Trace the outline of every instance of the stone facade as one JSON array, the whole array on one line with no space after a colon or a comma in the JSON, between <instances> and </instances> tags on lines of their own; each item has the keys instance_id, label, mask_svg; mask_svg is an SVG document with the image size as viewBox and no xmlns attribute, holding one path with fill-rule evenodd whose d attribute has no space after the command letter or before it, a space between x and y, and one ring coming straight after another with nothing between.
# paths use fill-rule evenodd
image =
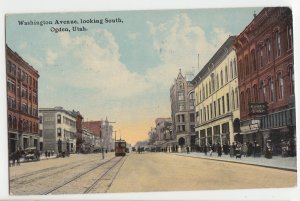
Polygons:
<instances>
[{"instance_id":1,"label":"stone facade","mask_svg":"<svg viewBox=\"0 0 300 201\"><path fill-rule=\"evenodd\" d=\"M170 88L171 113L172 122L174 139L176 139L177 145L179 145L180 149L185 149L188 147L193 149L196 141L195 136L195 95L194 88L193 84L189 81L188 82L182 74L180 69L177 77L174 81L174 84Z\"/></svg>"},{"instance_id":2,"label":"stone facade","mask_svg":"<svg viewBox=\"0 0 300 201\"><path fill-rule=\"evenodd\" d=\"M218 143L222 145L230 145L234 140L234 135L239 131L234 128L234 121L239 121L240 116L239 111L239 102L236 57L236 54L233 48L233 43L235 39L235 36L230 36L207 63L193 80L195 86L196 100L196 134L199 138L198 144L201 149L206 145L212 146Z\"/></svg>"},{"instance_id":3,"label":"stone facade","mask_svg":"<svg viewBox=\"0 0 300 201\"><path fill-rule=\"evenodd\" d=\"M66 152L75 153L76 151L76 119L71 111L66 110L61 107L57 107L53 108L39 108L40 128L43 139L43 151L50 150L56 153Z\"/></svg>"}]
</instances>

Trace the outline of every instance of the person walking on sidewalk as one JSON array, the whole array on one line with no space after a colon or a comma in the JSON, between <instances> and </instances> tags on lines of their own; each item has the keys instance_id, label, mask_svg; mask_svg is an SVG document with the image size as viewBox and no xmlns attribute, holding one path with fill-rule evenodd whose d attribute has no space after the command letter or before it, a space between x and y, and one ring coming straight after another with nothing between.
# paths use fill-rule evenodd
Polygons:
<instances>
[{"instance_id":1,"label":"person walking on sidewalk","mask_svg":"<svg viewBox=\"0 0 300 201\"><path fill-rule=\"evenodd\" d=\"M221 157L222 153L222 148L219 142L217 145L217 149L218 157Z\"/></svg>"},{"instance_id":2,"label":"person walking on sidewalk","mask_svg":"<svg viewBox=\"0 0 300 201\"><path fill-rule=\"evenodd\" d=\"M205 144L204 149L204 153L206 157L207 155L207 150L208 152L207 147Z\"/></svg>"},{"instance_id":3,"label":"person walking on sidewalk","mask_svg":"<svg viewBox=\"0 0 300 201\"><path fill-rule=\"evenodd\" d=\"M247 157L248 147L246 143L245 142L242 146L242 153L244 157Z\"/></svg>"}]
</instances>

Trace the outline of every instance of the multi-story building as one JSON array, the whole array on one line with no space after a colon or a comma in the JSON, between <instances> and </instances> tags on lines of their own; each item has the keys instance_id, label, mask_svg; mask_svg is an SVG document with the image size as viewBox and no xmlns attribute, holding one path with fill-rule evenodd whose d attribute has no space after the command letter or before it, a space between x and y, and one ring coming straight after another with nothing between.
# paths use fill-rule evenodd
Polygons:
<instances>
[{"instance_id":1,"label":"multi-story building","mask_svg":"<svg viewBox=\"0 0 300 201\"><path fill-rule=\"evenodd\" d=\"M40 129L43 137L43 151L49 150L53 151L52 150L56 153L66 152L70 152L72 153L76 152L76 118L72 112L64 109L63 107L55 107L53 108L39 108Z\"/></svg>"},{"instance_id":2,"label":"multi-story building","mask_svg":"<svg viewBox=\"0 0 300 201\"><path fill-rule=\"evenodd\" d=\"M156 133L157 138L156 143L157 150L168 151L168 152L175 151L176 147L176 140L174 140L174 138L172 130L172 122L171 118L157 118L155 121L156 127L154 130Z\"/></svg>"},{"instance_id":3,"label":"multi-story building","mask_svg":"<svg viewBox=\"0 0 300 201\"><path fill-rule=\"evenodd\" d=\"M186 77L183 76L180 69L177 77L174 81L174 84L170 88L171 113L172 122L174 139L176 139L178 147L178 151L184 150L188 147L193 149L195 144L196 139L195 132L195 96L194 87L191 81L187 81Z\"/></svg>"},{"instance_id":4,"label":"multi-story building","mask_svg":"<svg viewBox=\"0 0 300 201\"><path fill-rule=\"evenodd\" d=\"M97 150L101 148L101 139L100 139L102 135L102 131L101 127L102 125L102 121L86 121L82 123L83 128L85 128L89 131L90 131L93 136L94 134L94 141L95 139L94 145L94 149L98 149Z\"/></svg>"},{"instance_id":5,"label":"multi-story building","mask_svg":"<svg viewBox=\"0 0 300 201\"><path fill-rule=\"evenodd\" d=\"M83 126L82 128L83 121L83 117L80 113L79 111L72 110L71 113L76 119L76 135L75 133L76 137L76 150L78 151L82 144L83 140L82 137L83 139Z\"/></svg>"},{"instance_id":6,"label":"multi-story building","mask_svg":"<svg viewBox=\"0 0 300 201\"><path fill-rule=\"evenodd\" d=\"M38 71L25 61L15 52L6 45L6 67L7 93L8 125L9 153L14 152L18 149L22 150L28 147L35 147L39 150L38 119L38 80L39 76Z\"/></svg>"},{"instance_id":7,"label":"multi-story building","mask_svg":"<svg viewBox=\"0 0 300 201\"><path fill-rule=\"evenodd\" d=\"M236 54L233 48L233 43L235 39L235 36L230 36L222 46L217 51L192 81L195 86L196 100L196 135L199 136L199 146L202 147L205 145L211 145L219 143L222 144L231 144L234 140L234 134L238 134L238 128L234 125L238 124L240 116L239 111L239 99L237 73Z\"/></svg>"},{"instance_id":8,"label":"multi-story building","mask_svg":"<svg viewBox=\"0 0 300 201\"><path fill-rule=\"evenodd\" d=\"M293 46L293 37L292 14L291 10L286 7L272 8L264 8L240 34L235 41L238 63L240 96L241 106L241 133L240 140L256 142L262 147L266 146L266 141L272 141L275 153L281 152L281 144L285 141L289 141L289 143L295 144L296 135L295 134L295 118L294 83ZM293 146L294 151L296 146Z\"/></svg>"}]
</instances>

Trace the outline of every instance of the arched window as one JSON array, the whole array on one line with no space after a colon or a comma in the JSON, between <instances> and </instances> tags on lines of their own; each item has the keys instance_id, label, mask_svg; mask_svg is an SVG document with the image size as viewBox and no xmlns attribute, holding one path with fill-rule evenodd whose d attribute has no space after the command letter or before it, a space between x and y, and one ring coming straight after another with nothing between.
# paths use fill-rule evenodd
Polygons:
<instances>
[{"instance_id":1,"label":"arched window","mask_svg":"<svg viewBox=\"0 0 300 201\"><path fill-rule=\"evenodd\" d=\"M230 72L231 78L232 80L234 75L233 68L233 64L231 60L230 62Z\"/></svg>"},{"instance_id":2,"label":"arched window","mask_svg":"<svg viewBox=\"0 0 300 201\"><path fill-rule=\"evenodd\" d=\"M275 34L275 40L277 41L275 41L277 54L276 54L278 58L281 54L281 40L279 31L276 31Z\"/></svg>"},{"instance_id":3,"label":"arched window","mask_svg":"<svg viewBox=\"0 0 300 201\"><path fill-rule=\"evenodd\" d=\"M241 92L241 109L244 113L245 109L245 103L244 92Z\"/></svg>"},{"instance_id":4,"label":"arched window","mask_svg":"<svg viewBox=\"0 0 300 201\"><path fill-rule=\"evenodd\" d=\"M12 122L13 126L13 129L17 129L17 121L16 117L13 117L13 124Z\"/></svg>"},{"instance_id":5,"label":"arched window","mask_svg":"<svg viewBox=\"0 0 300 201\"><path fill-rule=\"evenodd\" d=\"M23 121L21 120L19 120L19 125L18 123L19 127L19 130L22 131L23 131Z\"/></svg>"},{"instance_id":6,"label":"arched window","mask_svg":"<svg viewBox=\"0 0 300 201\"><path fill-rule=\"evenodd\" d=\"M225 67L225 81L227 84L228 80L228 69L226 65Z\"/></svg>"},{"instance_id":7,"label":"arched window","mask_svg":"<svg viewBox=\"0 0 300 201\"><path fill-rule=\"evenodd\" d=\"M267 43L267 53L268 63L271 62L271 42L268 38Z\"/></svg>"},{"instance_id":8,"label":"arched window","mask_svg":"<svg viewBox=\"0 0 300 201\"><path fill-rule=\"evenodd\" d=\"M282 74L281 72L277 74L278 91L278 99L282 99L284 95L284 84Z\"/></svg>"},{"instance_id":9,"label":"arched window","mask_svg":"<svg viewBox=\"0 0 300 201\"><path fill-rule=\"evenodd\" d=\"M232 107L234 111L235 109L235 103L234 90L232 90Z\"/></svg>"},{"instance_id":10,"label":"arched window","mask_svg":"<svg viewBox=\"0 0 300 201\"><path fill-rule=\"evenodd\" d=\"M32 132L32 122L29 122L29 132Z\"/></svg>"},{"instance_id":11,"label":"arched window","mask_svg":"<svg viewBox=\"0 0 300 201\"><path fill-rule=\"evenodd\" d=\"M260 98L261 102L265 102L266 100L266 88L265 81L262 80L260 83Z\"/></svg>"},{"instance_id":12,"label":"arched window","mask_svg":"<svg viewBox=\"0 0 300 201\"><path fill-rule=\"evenodd\" d=\"M242 60L239 60L239 67L240 71L239 71L241 79L244 79L244 74L243 69L244 71L243 67L243 63Z\"/></svg>"},{"instance_id":13,"label":"arched window","mask_svg":"<svg viewBox=\"0 0 300 201\"><path fill-rule=\"evenodd\" d=\"M250 89L249 87L246 91L246 106L247 110L250 102L251 104L251 96Z\"/></svg>"},{"instance_id":14,"label":"arched window","mask_svg":"<svg viewBox=\"0 0 300 201\"><path fill-rule=\"evenodd\" d=\"M220 73L221 83L221 87L222 87L224 83L223 80L223 73L222 69Z\"/></svg>"},{"instance_id":15,"label":"arched window","mask_svg":"<svg viewBox=\"0 0 300 201\"><path fill-rule=\"evenodd\" d=\"M254 48L251 52L251 70L252 72L256 71L256 62L255 51Z\"/></svg>"},{"instance_id":16,"label":"arched window","mask_svg":"<svg viewBox=\"0 0 300 201\"><path fill-rule=\"evenodd\" d=\"M8 128L11 129L12 127L12 118L9 114L8 119Z\"/></svg>"},{"instance_id":17,"label":"arched window","mask_svg":"<svg viewBox=\"0 0 300 201\"><path fill-rule=\"evenodd\" d=\"M258 93L257 86L256 83L253 87L253 100L256 104L258 101Z\"/></svg>"},{"instance_id":18,"label":"arched window","mask_svg":"<svg viewBox=\"0 0 300 201\"><path fill-rule=\"evenodd\" d=\"M289 24L287 27L287 33L288 41L287 39L288 44L287 45L288 49L294 48L293 47L293 35L292 24Z\"/></svg>"},{"instance_id":19,"label":"arched window","mask_svg":"<svg viewBox=\"0 0 300 201\"><path fill-rule=\"evenodd\" d=\"M275 97L274 88L274 84L272 78L270 78L269 81L269 98L271 102L273 102L275 98L274 95Z\"/></svg>"},{"instance_id":20,"label":"arched window","mask_svg":"<svg viewBox=\"0 0 300 201\"><path fill-rule=\"evenodd\" d=\"M61 122L61 115L59 113L57 116L57 123L60 124Z\"/></svg>"}]
</instances>

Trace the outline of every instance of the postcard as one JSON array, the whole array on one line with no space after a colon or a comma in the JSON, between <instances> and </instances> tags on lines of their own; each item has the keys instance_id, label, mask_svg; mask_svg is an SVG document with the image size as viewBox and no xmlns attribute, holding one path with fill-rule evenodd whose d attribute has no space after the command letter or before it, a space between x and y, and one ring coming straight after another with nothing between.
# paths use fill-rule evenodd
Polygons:
<instances>
[{"instance_id":1,"label":"postcard","mask_svg":"<svg viewBox=\"0 0 300 201\"><path fill-rule=\"evenodd\" d=\"M5 13L5 51L6 73L7 121L7 157L9 196L94 194L98 195L120 193L178 192L187 191L269 189L297 188L297 158L295 86L293 10L287 6L256 7L158 10L28 13Z\"/></svg>"}]
</instances>

